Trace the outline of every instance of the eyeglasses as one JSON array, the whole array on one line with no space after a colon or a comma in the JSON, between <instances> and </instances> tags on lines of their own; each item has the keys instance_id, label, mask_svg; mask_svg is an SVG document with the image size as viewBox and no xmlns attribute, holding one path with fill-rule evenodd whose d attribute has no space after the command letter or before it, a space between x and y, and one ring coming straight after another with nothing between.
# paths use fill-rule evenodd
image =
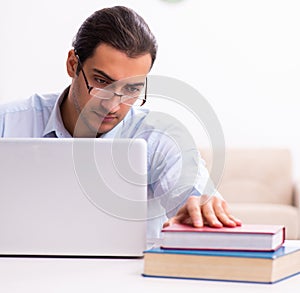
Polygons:
<instances>
[{"instance_id":1,"label":"eyeglasses","mask_svg":"<svg viewBox=\"0 0 300 293\"><path fill-rule=\"evenodd\" d=\"M76 55L79 63L80 69L82 72L89 94L94 97L103 100L110 100L116 96L120 98L120 103L131 106L142 106L146 102L147 94L147 77L145 78L145 82L136 82L131 78L119 81L114 82L108 85L103 88L101 88L90 86L84 71L78 55ZM116 88L118 83L122 82L123 85L119 93L114 92L113 90L109 90L109 88ZM142 98L139 97L144 88L144 97Z\"/></svg>"}]
</instances>

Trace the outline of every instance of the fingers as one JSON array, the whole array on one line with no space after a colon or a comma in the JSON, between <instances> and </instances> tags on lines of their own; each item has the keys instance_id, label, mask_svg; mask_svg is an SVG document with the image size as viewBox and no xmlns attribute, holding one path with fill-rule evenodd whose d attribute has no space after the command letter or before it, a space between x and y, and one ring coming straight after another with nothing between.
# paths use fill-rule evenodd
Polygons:
<instances>
[{"instance_id":1,"label":"fingers","mask_svg":"<svg viewBox=\"0 0 300 293\"><path fill-rule=\"evenodd\" d=\"M190 217L190 221L193 226L197 227L201 227L204 225L201 211L200 198L197 196L190 196L188 200L186 205L187 207L187 212Z\"/></svg>"},{"instance_id":2,"label":"fingers","mask_svg":"<svg viewBox=\"0 0 300 293\"><path fill-rule=\"evenodd\" d=\"M216 211L212 200L211 200L206 203L207 204L202 205L201 209L202 211L203 216L205 219L207 225L213 227L221 227L223 226L222 221L223 220L219 221L218 213L219 214L221 213L220 209L219 211Z\"/></svg>"},{"instance_id":3,"label":"fingers","mask_svg":"<svg viewBox=\"0 0 300 293\"><path fill-rule=\"evenodd\" d=\"M163 228L164 228L176 223L182 223L184 222L187 215L186 205L183 205L178 211L176 215L168 220L168 221L163 224Z\"/></svg>"},{"instance_id":4,"label":"fingers","mask_svg":"<svg viewBox=\"0 0 300 293\"><path fill-rule=\"evenodd\" d=\"M212 222L211 226L216 227L220 225L221 223L221 226L227 226L232 227L236 226L235 222L230 219L228 215L227 208L224 201L214 198L212 200L212 208L214 212L215 218L214 217L213 220L215 222ZM214 219L217 218L217 221Z\"/></svg>"},{"instance_id":5,"label":"fingers","mask_svg":"<svg viewBox=\"0 0 300 293\"><path fill-rule=\"evenodd\" d=\"M171 219L169 220L163 224L163 228L165 228L171 225L172 223L171 224Z\"/></svg>"},{"instance_id":6,"label":"fingers","mask_svg":"<svg viewBox=\"0 0 300 293\"><path fill-rule=\"evenodd\" d=\"M172 224L179 223L192 225L196 227L202 227L204 224L213 227L220 227L225 226L232 227L239 226L242 224L240 220L231 215L227 204L224 200L218 197L214 196L211 197L203 195L201 196L190 196L184 206L182 206L176 215L165 223L164 223L163 227L166 227Z\"/></svg>"},{"instance_id":7,"label":"fingers","mask_svg":"<svg viewBox=\"0 0 300 293\"><path fill-rule=\"evenodd\" d=\"M222 200L221 199L221 203L226 216L227 216L228 219L227 220L229 219L234 222L236 226L240 226L242 225L242 221L236 218L230 213L228 205L226 201Z\"/></svg>"},{"instance_id":8,"label":"fingers","mask_svg":"<svg viewBox=\"0 0 300 293\"><path fill-rule=\"evenodd\" d=\"M204 206L203 208L203 212L205 215L207 214L206 218L210 226L217 227L219 227L220 224L225 226L232 227L239 226L241 225L241 221L235 218L230 214L229 209L227 204L224 200L217 197L212 197L210 203L211 201L211 203Z\"/></svg>"},{"instance_id":9,"label":"fingers","mask_svg":"<svg viewBox=\"0 0 300 293\"><path fill-rule=\"evenodd\" d=\"M171 225L181 223L180 219L176 216L173 217L168 220L168 221L163 224L163 228L165 228Z\"/></svg>"},{"instance_id":10,"label":"fingers","mask_svg":"<svg viewBox=\"0 0 300 293\"><path fill-rule=\"evenodd\" d=\"M185 224L192 225L196 227L201 227L204 225L201 213L200 206L200 201L198 196L190 196L187 201L185 205L180 208L176 215L163 224L163 228L164 228L173 224L180 223Z\"/></svg>"}]
</instances>

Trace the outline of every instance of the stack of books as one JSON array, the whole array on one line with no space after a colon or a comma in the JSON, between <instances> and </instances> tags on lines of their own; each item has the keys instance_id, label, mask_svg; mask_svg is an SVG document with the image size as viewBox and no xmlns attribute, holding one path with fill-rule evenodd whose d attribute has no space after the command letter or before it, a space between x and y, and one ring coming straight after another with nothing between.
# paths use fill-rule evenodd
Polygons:
<instances>
[{"instance_id":1,"label":"stack of books","mask_svg":"<svg viewBox=\"0 0 300 293\"><path fill-rule=\"evenodd\" d=\"M144 252L144 270L143 275L149 277L165 277L199 279L266 283L274 283L286 278L294 275L300 272L300 245L289 245L285 243L285 230L284 226L278 225L244 225L232 228L225 227L221 228L212 228L208 227L196 228L187 225L175 224L162 230L162 246L149 249Z\"/></svg>"}]
</instances>

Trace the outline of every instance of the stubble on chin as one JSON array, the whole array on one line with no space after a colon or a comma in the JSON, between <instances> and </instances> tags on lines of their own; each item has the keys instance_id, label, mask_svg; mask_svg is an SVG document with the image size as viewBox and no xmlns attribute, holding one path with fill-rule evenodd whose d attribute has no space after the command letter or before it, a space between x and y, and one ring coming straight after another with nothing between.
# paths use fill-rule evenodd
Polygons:
<instances>
[{"instance_id":1,"label":"stubble on chin","mask_svg":"<svg viewBox=\"0 0 300 293\"><path fill-rule=\"evenodd\" d=\"M76 121L74 129L74 133L73 136L76 137L97 137L98 133L98 128L93 127L93 125L89 122L90 120L91 113L89 105L90 104L89 100L83 107L80 102L78 98L78 94L76 90L75 90L71 96L72 103L76 114Z\"/></svg>"}]
</instances>

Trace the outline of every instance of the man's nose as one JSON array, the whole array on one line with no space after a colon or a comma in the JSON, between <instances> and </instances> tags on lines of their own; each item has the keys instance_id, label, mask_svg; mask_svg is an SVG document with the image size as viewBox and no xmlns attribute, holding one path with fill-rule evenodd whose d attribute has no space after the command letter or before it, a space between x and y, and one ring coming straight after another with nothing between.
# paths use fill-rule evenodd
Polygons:
<instances>
[{"instance_id":1,"label":"man's nose","mask_svg":"<svg viewBox=\"0 0 300 293\"><path fill-rule=\"evenodd\" d=\"M101 106L104 108L109 112L114 112L118 110L120 108L121 100L122 95L117 93L114 93L114 96L112 98L104 100L101 101Z\"/></svg>"}]
</instances>

